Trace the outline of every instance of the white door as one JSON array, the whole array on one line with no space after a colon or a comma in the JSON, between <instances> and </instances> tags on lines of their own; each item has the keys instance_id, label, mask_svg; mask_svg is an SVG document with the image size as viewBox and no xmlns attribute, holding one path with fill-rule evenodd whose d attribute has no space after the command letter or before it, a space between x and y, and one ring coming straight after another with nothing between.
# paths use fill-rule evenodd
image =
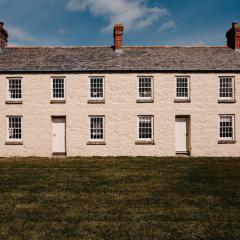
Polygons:
<instances>
[{"instance_id":1,"label":"white door","mask_svg":"<svg viewBox=\"0 0 240 240\"><path fill-rule=\"evenodd\" d=\"M66 152L65 145L65 129L66 119L64 118L57 117L53 117L52 120L53 125L52 148L52 152L55 153L64 153Z\"/></svg>"},{"instance_id":2,"label":"white door","mask_svg":"<svg viewBox=\"0 0 240 240\"><path fill-rule=\"evenodd\" d=\"M175 121L175 136L176 152L179 153L186 153L188 152L187 147L187 118L179 118L177 117Z\"/></svg>"}]
</instances>

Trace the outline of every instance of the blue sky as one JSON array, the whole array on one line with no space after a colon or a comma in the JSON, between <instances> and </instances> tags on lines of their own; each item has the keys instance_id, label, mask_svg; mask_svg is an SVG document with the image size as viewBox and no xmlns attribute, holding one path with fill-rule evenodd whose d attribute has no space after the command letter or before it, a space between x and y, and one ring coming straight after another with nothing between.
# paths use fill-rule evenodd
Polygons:
<instances>
[{"instance_id":1,"label":"blue sky","mask_svg":"<svg viewBox=\"0 0 240 240\"><path fill-rule=\"evenodd\" d=\"M235 20L240 22L240 0L0 0L0 20L6 23L6 29L10 32L9 45L47 45L51 46L56 45L72 46L79 45L89 46L102 45L112 45L113 41L112 34L112 30L114 23L119 22L125 25L124 45L171 45L169 46L182 45L186 46L193 45L226 45L225 33L231 27L231 23Z\"/></svg>"}]
</instances>

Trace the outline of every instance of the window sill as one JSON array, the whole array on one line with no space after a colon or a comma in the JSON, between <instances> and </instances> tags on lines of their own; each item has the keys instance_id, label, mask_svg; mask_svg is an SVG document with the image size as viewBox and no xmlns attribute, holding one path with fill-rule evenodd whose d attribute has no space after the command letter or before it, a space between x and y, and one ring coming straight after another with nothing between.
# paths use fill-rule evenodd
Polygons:
<instances>
[{"instance_id":1,"label":"window sill","mask_svg":"<svg viewBox=\"0 0 240 240\"><path fill-rule=\"evenodd\" d=\"M189 99L176 99L175 98L174 103L189 103L192 101Z\"/></svg>"},{"instance_id":2,"label":"window sill","mask_svg":"<svg viewBox=\"0 0 240 240\"><path fill-rule=\"evenodd\" d=\"M5 145L23 145L23 142L21 141L7 141L6 140Z\"/></svg>"},{"instance_id":3,"label":"window sill","mask_svg":"<svg viewBox=\"0 0 240 240\"><path fill-rule=\"evenodd\" d=\"M5 104L21 104L24 102L21 100L9 100L5 101Z\"/></svg>"},{"instance_id":4,"label":"window sill","mask_svg":"<svg viewBox=\"0 0 240 240\"><path fill-rule=\"evenodd\" d=\"M50 103L53 104L65 104L66 102L66 100L60 100L54 99L56 100L51 100Z\"/></svg>"},{"instance_id":5,"label":"window sill","mask_svg":"<svg viewBox=\"0 0 240 240\"><path fill-rule=\"evenodd\" d=\"M89 141L88 140L87 145L106 145L106 142L104 141Z\"/></svg>"},{"instance_id":6,"label":"window sill","mask_svg":"<svg viewBox=\"0 0 240 240\"><path fill-rule=\"evenodd\" d=\"M105 100L103 99L89 99L88 102L88 104L104 104L105 102Z\"/></svg>"},{"instance_id":7,"label":"window sill","mask_svg":"<svg viewBox=\"0 0 240 240\"><path fill-rule=\"evenodd\" d=\"M66 156L66 152L53 152L52 155L55 156Z\"/></svg>"},{"instance_id":8,"label":"window sill","mask_svg":"<svg viewBox=\"0 0 240 240\"><path fill-rule=\"evenodd\" d=\"M223 100L225 99L220 99L219 98L218 103L236 103L236 100L234 100L228 99L230 100L227 99Z\"/></svg>"},{"instance_id":9,"label":"window sill","mask_svg":"<svg viewBox=\"0 0 240 240\"><path fill-rule=\"evenodd\" d=\"M176 156L189 156L190 155L189 151L176 151Z\"/></svg>"},{"instance_id":10,"label":"window sill","mask_svg":"<svg viewBox=\"0 0 240 240\"><path fill-rule=\"evenodd\" d=\"M155 144L154 140L148 140L150 141L144 140L137 140L135 143L135 145L155 145Z\"/></svg>"},{"instance_id":11,"label":"window sill","mask_svg":"<svg viewBox=\"0 0 240 240\"><path fill-rule=\"evenodd\" d=\"M138 99L137 98L136 103L152 103L155 101L152 99Z\"/></svg>"},{"instance_id":12,"label":"window sill","mask_svg":"<svg viewBox=\"0 0 240 240\"><path fill-rule=\"evenodd\" d=\"M235 144L236 142L236 140L218 140L218 144Z\"/></svg>"}]
</instances>

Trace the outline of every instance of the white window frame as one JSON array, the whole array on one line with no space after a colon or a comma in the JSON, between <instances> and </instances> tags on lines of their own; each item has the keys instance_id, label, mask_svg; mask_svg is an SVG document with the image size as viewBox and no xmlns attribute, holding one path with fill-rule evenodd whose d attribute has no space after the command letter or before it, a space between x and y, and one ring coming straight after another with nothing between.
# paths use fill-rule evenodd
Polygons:
<instances>
[{"instance_id":1,"label":"white window frame","mask_svg":"<svg viewBox=\"0 0 240 240\"><path fill-rule=\"evenodd\" d=\"M152 115L138 115L137 118L137 140L141 142L148 141L146 142L150 141L154 141L154 116ZM140 129L139 122L140 124L140 118L142 117L150 117L151 119L151 138L141 138L139 137Z\"/></svg>"},{"instance_id":2,"label":"white window frame","mask_svg":"<svg viewBox=\"0 0 240 240\"><path fill-rule=\"evenodd\" d=\"M138 76L137 87L137 99L142 100L153 100L154 90L154 83L153 76ZM140 94L140 90L139 92L140 86L140 79L145 79L143 78L150 79L151 83L151 96L149 97L141 97Z\"/></svg>"},{"instance_id":3,"label":"white window frame","mask_svg":"<svg viewBox=\"0 0 240 240\"><path fill-rule=\"evenodd\" d=\"M22 91L23 86L22 81L23 83L22 78L23 77L7 77L7 100L10 101L22 101L23 95L23 89ZM9 93L10 87L10 80L20 80L21 92L21 98L11 98Z\"/></svg>"},{"instance_id":4,"label":"white window frame","mask_svg":"<svg viewBox=\"0 0 240 240\"><path fill-rule=\"evenodd\" d=\"M89 99L92 100L104 100L105 98L105 77L103 76L89 76ZM91 94L91 83L92 79L98 79L96 78L102 79L103 85L103 96L101 97L92 97Z\"/></svg>"},{"instance_id":5,"label":"white window frame","mask_svg":"<svg viewBox=\"0 0 240 240\"><path fill-rule=\"evenodd\" d=\"M219 76L218 81L218 99L221 100L234 100L235 98L235 77L233 76ZM232 80L232 97L221 97L220 94L220 83L221 79L223 79L224 78L228 78Z\"/></svg>"},{"instance_id":6,"label":"white window frame","mask_svg":"<svg viewBox=\"0 0 240 240\"><path fill-rule=\"evenodd\" d=\"M219 140L235 140L235 115L233 114L219 114L219 118L218 131ZM221 117L232 117L232 137L221 137L220 134L220 129Z\"/></svg>"},{"instance_id":7,"label":"white window frame","mask_svg":"<svg viewBox=\"0 0 240 240\"><path fill-rule=\"evenodd\" d=\"M51 78L51 100L65 100L66 98L66 78L63 76L54 76L52 77ZM59 97L55 97L53 96L53 92L54 88L53 87L53 83L55 79L61 79L63 80L64 88L64 95L63 99L61 96L61 98Z\"/></svg>"},{"instance_id":8,"label":"white window frame","mask_svg":"<svg viewBox=\"0 0 240 240\"><path fill-rule=\"evenodd\" d=\"M175 99L180 100L189 100L190 98L190 76L176 76L175 79ZM181 78L185 78L187 79L188 89L188 96L186 97L177 96L177 80Z\"/></svg>"},{"instance_id":9,"label":"white window frame","mask_svg":"<svg viewBox=\"0 0 240 240\"><path fill-rule=\"evenodd\" d=\"M12 115L11 116L7 116L7 141L12 142L21 142L23 138L23 126L22 128L23 124L23 120L22 122L23 117L22 116L18 116ZM21 129L20 127L21 131L21 138L18 139L17 137L16 139L10 138L10 133L9 135L10 131L8 130L10 130L9 126L10 122L10 118L20 118L21 120Z\"/></svg>"},{"instance_id":10,"label":"white window frame","mask_svg":"<svg viewBox=\"0 0 240 240\"><path fill-rule=\"evenodd\" d=\"M104 142L105 140L105 116L103 115L89 115L89 141L92 142ZM92 139L91 136L91 119L93 118L102 118L103 120L103 138L101 139Z\"/></svg>"}]
</instances>

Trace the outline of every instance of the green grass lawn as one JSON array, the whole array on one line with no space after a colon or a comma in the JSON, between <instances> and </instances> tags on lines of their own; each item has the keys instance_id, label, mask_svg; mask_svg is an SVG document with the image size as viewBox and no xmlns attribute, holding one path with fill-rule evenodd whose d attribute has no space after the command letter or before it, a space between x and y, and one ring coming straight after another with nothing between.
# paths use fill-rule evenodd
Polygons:
<instances>
[{"instance_id":1,"label":"green grass lawn","mask_svg":"<svg viewBox=\"0 0 240 240\"><path fill-rule=\"evenodd\" d=\"M0 159L0 240L10 239L15 240L77 240L100 240L104 239L115 240L131 239L132 240L201 239L205 240L210 239L223 240L240 239L240 158L128 158L123 157L119 158L104 158L44 159Z\"/></svg>"}]
</instances>

